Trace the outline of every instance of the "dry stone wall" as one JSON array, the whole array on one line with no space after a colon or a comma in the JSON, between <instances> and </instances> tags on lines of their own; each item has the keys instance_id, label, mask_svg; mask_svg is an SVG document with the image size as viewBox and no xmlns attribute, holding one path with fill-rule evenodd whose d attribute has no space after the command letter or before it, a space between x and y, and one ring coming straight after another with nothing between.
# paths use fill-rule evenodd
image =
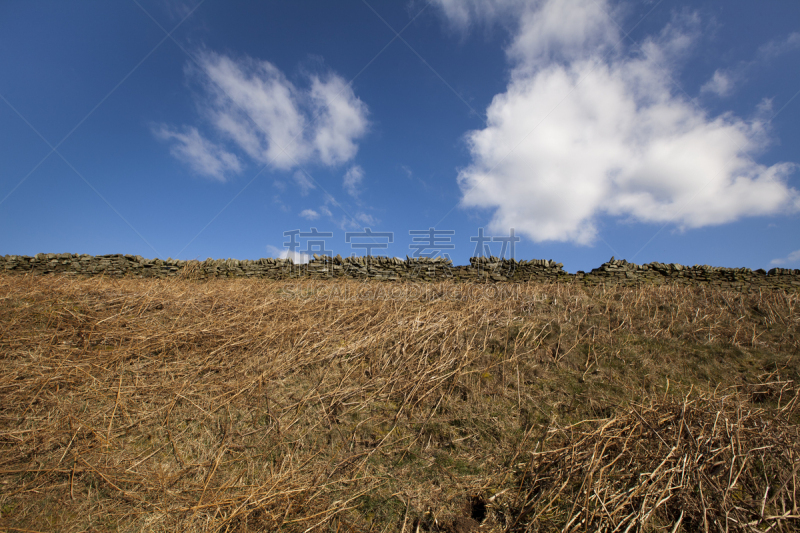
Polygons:
<instances>
[{"instance_id":1,"label":"dry stone wall","mask_svg":"<svg viewBox=\"0 0 800 533\"><path fill-rule=\"evenodd\" d=\"M578 272L575 277L587 283L610 282L622 284L635 284L643 282L660 283L670 282L684 284L699 284L739 290L756 290L760 288L793 289L800 289L800 270L776 268L766 271L762 269L712 267L708 265L687 266L673 263L668 264L656 262L641 265L621 260L612 259L589 273Z\"/></svg>"},{"instance_id":2,"label":"dry stone wall","mask_svg":"<svg viewBox=\"0 0 800 533\"><path fill-rule=\"evenodd\" d=\"M712 267L707 265L686 266L677 264L652 263L639 265L614 258L588 273L580 271L576 274L565 273L562 264L549 260L510 260L493 257L472 257L469 265L454 266L451 261L440 258L332 257L315 255L308 264L294 264L291 260L266 258L254 260L212 259L197 261L146 259L140 256L116 254L97 256L62 253L58 254L38 254L33 257L12 255L0 256L0 268L7 273L123 276L165 278L182 275L194 279L233 277L273 279L325 279L344 278L364 280L403 281L433 281L444 280L490 282L557 281L591 284L608 283L631 285L642 283L671 283L694 284L741 290L773 289L800 290L800 270L774 268L768 272L762 269Z\"/></svg>"}]
</instances>

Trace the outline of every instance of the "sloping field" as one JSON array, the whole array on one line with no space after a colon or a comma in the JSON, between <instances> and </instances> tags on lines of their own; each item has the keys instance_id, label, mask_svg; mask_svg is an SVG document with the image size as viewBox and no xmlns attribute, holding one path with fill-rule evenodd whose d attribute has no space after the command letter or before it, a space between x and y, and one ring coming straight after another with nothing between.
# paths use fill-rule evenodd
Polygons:
<instances>
[{"instance_id":1,"label":"sloping field","mask_svg":"<svg viewBox=\"0 0 800 533\"><path fill-rule=\"evenodd\" d=\"M800 341L798 293L776 292L746 294L688 287L586 287L569 284L473 285L322 282L147 280L0 275L0 527L12 531L670 531L791 531L800 529L798 502Z\"/></svg>"}]
</instances>

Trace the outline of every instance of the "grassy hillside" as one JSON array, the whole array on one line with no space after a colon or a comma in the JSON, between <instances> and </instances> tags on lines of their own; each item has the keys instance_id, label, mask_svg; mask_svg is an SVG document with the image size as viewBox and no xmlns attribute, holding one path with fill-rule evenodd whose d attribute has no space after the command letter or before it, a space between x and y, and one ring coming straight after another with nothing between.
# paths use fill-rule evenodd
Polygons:
<instances>
[{"instance_id":1,"label":"grassy hillside","mask_svg":"<svg viewBox=\"0 0 800 533\"><path fill-rule=\"evenodd\" d=\"M15 531L561 531L791 531L800 528L797 481L799 462L800 296L781 292L747 294L686 287L592 288L566 284L479 285L316 282L150 280L0 276L0 527Z\"/></svg>"}]
</instances>

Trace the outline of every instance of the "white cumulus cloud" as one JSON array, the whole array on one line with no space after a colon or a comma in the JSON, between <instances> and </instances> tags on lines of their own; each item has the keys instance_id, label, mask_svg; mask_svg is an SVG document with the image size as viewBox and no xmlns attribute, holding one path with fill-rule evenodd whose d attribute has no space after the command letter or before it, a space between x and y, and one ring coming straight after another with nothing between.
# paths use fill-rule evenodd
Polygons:
<instances>
[{"instance_id":1,"label":"white cumulus cloud","mask_svg":"<svg viewBox=\"0 0 800 533\"><path fill-rule=\"evenodd\" d=\"M512 227L536 241L568 241L588 245L598 236L597 219L604 214L638 222L671 223L685 229L731 222L746 216L766 215L800 209L800 194L785 183L798 166L791 162L768 166L756 163L750 157L766 146L766 123L744 120L728 113L714 118L671 89L674 65L691 46L697 31L697 17L685 16L668 25L659 35L647 39L636 54L619 49L622 38L607 1L583 0L567 3L554 0L523 2L494 0L485 2L438 0L446 16L458 26L466 27L479 15L496 15L512 27L512 38L506 51L512 68L506 92L496 95L487 110L487 127L466 133L472 162L458 174L463 206L492 209L491 230L504 231Z\"/></svg>"},{"instance_id":2,"label":"white cumulus cloud","mask_svg":"<svg viewBox=\"0 0 800 533\"><path fill-rule=\"evenodd\" d=\"M241 170L241 163L237 157L220 146L210 141L201 135L196 128L190 127L181 132L163 125L153 129L154 136L165 141L174 141L169 151L173 156L186 164L197 174L206 176L224 183L230 174L238 174Z\"/></svg>"}]
</instances>

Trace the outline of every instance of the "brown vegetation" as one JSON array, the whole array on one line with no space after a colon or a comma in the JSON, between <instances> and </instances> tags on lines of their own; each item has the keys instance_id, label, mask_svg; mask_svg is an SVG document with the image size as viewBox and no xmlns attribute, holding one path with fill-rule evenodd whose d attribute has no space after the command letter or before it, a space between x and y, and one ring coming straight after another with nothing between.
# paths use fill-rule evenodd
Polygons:
<instances>
[{"instance_id":1,"label":"brown vegetation","mask_svg":"<svg viewBox=\"0 0 800 533\"><path fill-rule=\"evenodd\" d=\"M799 294L773 291L747 294L682 286L586 287L575 284L510 284L501 291L488 285L323 282L148 280L0 275L0 526L12 531L551 531L788 531L800 528L798 493Z\"/></svg>"}]
</instances>

